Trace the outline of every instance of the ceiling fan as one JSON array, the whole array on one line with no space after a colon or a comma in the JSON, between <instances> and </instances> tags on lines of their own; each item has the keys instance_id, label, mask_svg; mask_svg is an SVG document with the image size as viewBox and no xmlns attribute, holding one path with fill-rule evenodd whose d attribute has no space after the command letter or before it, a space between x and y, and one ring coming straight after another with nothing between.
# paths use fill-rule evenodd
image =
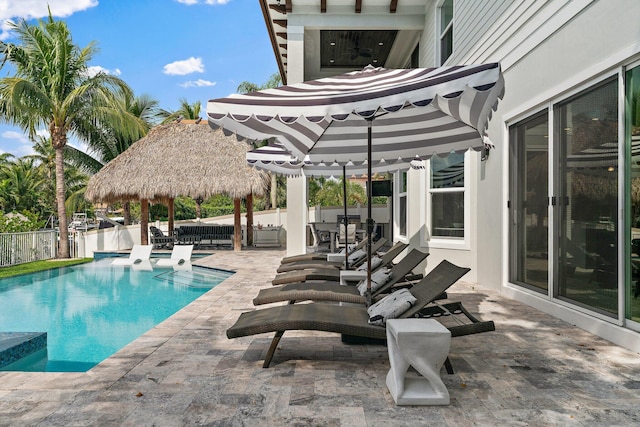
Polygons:
<instances>
[{"instance_id":1,"label":"ceiling fan","mask_svg":"<svg viewBox=\"0 0 640 427\"><path fill-rule=\"evenodd\" d=\"M353 35L349 34L348 38L353 42L354 46L346 49L345 55L350 55L350 59L353 60L357 59L359 57L368 58L372 58L372 48L361 48L359 45L359 35Z\"/></svg>"}]
</instances>

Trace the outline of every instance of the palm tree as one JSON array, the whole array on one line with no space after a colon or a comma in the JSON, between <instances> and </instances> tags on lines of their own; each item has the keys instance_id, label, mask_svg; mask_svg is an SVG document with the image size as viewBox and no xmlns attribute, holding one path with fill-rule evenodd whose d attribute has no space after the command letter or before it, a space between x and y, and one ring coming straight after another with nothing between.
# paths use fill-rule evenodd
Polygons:
<instances>
[{"instance_id":1,"label":"palm tree","mask_svg":"<svg viewBox=\"0 0 640 427\"><path fill-rule=\"evenodd\" d=\"M197 101L192 104L190 104L186 98L179 98L180 107L176 111L168 113L164 112L166 114L167 114L162 123L167 123L179 119L196 120L200 118L201 106L201 102Z\"/></svg>"},{"instance_id":2,"label":"palm tree","mask_svg":"<svg viewBox=\"0 0 640 427\"><path fill-rule=\"evenodd\" d=\"M136 140L127 135L120 132L120 128L105 128L100 135L90 139L87 143L89 153L84 152L68 145L66 153L72 164L91 174L96 173L109 162L129 148ZM120 93L117 100L123 113L132 121L139 121L142 130L140 137L145 136L152 127L166 117L169 113L159 108L159 101L148 95L135 96L131 93ZM129 225L131 221L130 201L125 201L123 205L124 224ZM83 190L76 195L84 194Z\"/></svg>"},{"instance_id":3,"label":"palm tree","mask_svg":"<svg viewBox=\"0 0 640 427\"><path fill-rule=\"evenodd\" d=\"M92 75L88 72L88 65L97 49L93 42L83 48L73 44L69 29L63 21L54 21L50 12L47 20L38 20L37 25L30 25L23 19L16 23L8 23L19 40L19 44L0 42L1 68L7 63L14 66L16 74L0 79L0 118L10 124L17 125L28 133L30 138L35 138L37 128L47 127L55 150L56 178L56 199L59 224L60 240L58 258L69 258L68 221L65 206L64 156L68 138L72 135L84 140L100 134L101 129L117 126L122 133L136 139L142 131L138 122L133 123L121 114L116 102L117 94L130 93L130 89L121 79L103 72Z\"/></svg>"},{"instance_id":4,"label":"palm tree","mask_svg":"<svg viewBox=\"0 0 640 427\"><path fill-rule=\"evenodd\" d=\"M283 83L279 73L272 74L267 82L260 86L252 82L244 81L237 86L237 93L247 93L265 89L274 88L278 87ZM271 178L271 183L269 191L270 197L266 199L270 201L270 203L265 203L265 209L277 207L277 177L275 173L268 172Z\"/></svg>"},{"instance_id":5,"label":"palm tree","mask_svg":"<svg viewBox=\"0 0 640 427\"><path fill-rule=\"evenodd\" d=\"M34 165L34 159L20 158L4 167L0 173L0 197L3 202L3 210L6 212L30 210L31 212L42 211L44 205L40 196L42 187L45 182L45 178Z\"/></svg>"}]
</instances>

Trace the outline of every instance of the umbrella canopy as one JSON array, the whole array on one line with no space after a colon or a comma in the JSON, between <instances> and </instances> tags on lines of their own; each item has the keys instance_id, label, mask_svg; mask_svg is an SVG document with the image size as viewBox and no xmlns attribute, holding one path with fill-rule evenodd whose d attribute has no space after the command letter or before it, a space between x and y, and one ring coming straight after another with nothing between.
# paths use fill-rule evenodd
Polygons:
<instances>
[{"instance_id":1,"label":"umbrella canopy","mask_svg":"<svg viewBox=\"0 0 640 427\"><path fill-rule=\"evenodd\" d=\"M212 129L206 122L197 123L175 122L154 127L148 134L110 162L90 179L84 196L91 201L104 201L139 200L162 201L182 196L206 198L218 194L225 194L233 198L240 198L252 193L259 195L265 192L265 180L263 174L247 165L245 154L250 147L245 143L224 135L221 131Z\"/></svg>"},{"instance_id":2,"label":"umbrella canopy","mask_svg":"<svg viewBox=\"0 0 640 427\"><path fill-rule=\"evenodd\" d=\"M425 159L434 154L481 148L487 144L486 131L491 114L504 90L504 84L499 64L492 64L428 69L408 69L396 70L368 67L363 70L328 78L218 99L210 100L207 106L208 119L214 124L249 139L264 139L275 137L294 157L314 163L363 165L365 161L370 161L372 166L383 161L390 165L398 161L409 162L417 157ZM371 157L368 154L368 120L376 118Z\"/></svg>"},{"instance_id":3,"label":"umbrella canopy","mask_svg":"<svg viewBox=\"0 0 640 427\"><path fill-rule=\"evenodd\" d=\"M268 145L248 151L246 155L246 159L248 163L256 168L288 176L299 176L303 174L308 177L311 176L316 177L320 176L325 177L341 177L362 176L368 173L366 162L358 167L351 163L343 165L336 163L327 164L322 162L318 163L313 163L309 161L301 161L279 145ZM399 161L390 163L384 162L379 162L372 166L372 174L383 174L392 170L405 170L411 167L415 169L424 168L424 162L413 160L409 162Z\"/></svg>"},{"instance_id":4,"label":"umbrella canopy","mask_svg":"<svg viewBox=\"0 0 640 427\"><path fill-rule=\"evenodd\" d=\"M214 124L249 139L265 139L273 137L294 156L314 164L367 165L368 174L368 216L367 231L370 237L373 226L371 219L371 176L374 165L426 159L437 153L462 152L471 148L481 149L490 145L486 132L490 118L504 92L504 82L499 63L420 69L391 70L369 66L362 70L328 78L209 101L207 107L208 118ZM367 246L369 271L367 280L370 288L371 244L369 238Z\"/></svg>"}]
</instances>

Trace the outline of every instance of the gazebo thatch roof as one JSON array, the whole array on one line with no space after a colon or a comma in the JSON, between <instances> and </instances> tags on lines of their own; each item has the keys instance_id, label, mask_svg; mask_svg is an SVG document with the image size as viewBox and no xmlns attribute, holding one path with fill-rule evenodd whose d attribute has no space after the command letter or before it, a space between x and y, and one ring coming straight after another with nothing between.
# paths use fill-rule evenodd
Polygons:
<instances>
[{"instance_id":1,"label":"gazebo thatch roof","mask_svg":"<svg viewBox=\"0 0 640 427\"><path fill-rule=\"evenodd\" d=\"M148 134L110 162L90 179L85 194L87 200L108 202L134 200L164 201L181 196L206 198L218 194L225 194L233 198L241 198L251 193L258 195L264 194L266 181L263 173L247 165L244 153L251 147L231 136L225 136L221 130L213 130L205 121L198 123L184 120L154 127Z\"/></svg>"}]
</instances>

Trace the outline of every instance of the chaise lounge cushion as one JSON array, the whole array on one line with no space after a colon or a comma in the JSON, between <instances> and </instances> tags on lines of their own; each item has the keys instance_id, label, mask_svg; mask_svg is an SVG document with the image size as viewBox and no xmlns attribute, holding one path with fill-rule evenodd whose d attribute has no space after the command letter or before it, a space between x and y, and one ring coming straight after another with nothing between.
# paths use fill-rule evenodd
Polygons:
<instances>
[{"instance_id":1,"label":"chaise lounge cushion","mask_svg":"<svg viewBox=\"0 0 640 427\"><path fill-rule=\"evenodd\" d=\"M385 326L387 319L394 319L400 316L413 306L417 300L408 289L402 289L392 293L371 306L367 310L369 317L369 323L374 325Z\"/></svg>"},{"instance_id":2,"label":"chaise lounge cushion","mask_svg":"<svg viewBox=\"0 0 640 427\"><path fill-rule=\"evenodd\" d=\"M392 277L392 271L388 268L384 267L378 270L377 270L371 274L371 293L374 294L382 287L390 281ZM364 296L367 290L367 281L366 279L359 282L357 286L360 295Z\"/></svg>"},{"instance_id":3,"label":"chaise lounge cushion","mask_svg":"<svg viewBox=\"0 0 640 427\"><path fill-rule=\"evenodd\" d=\"M371 267L372 271L376 269L381 265L382 261L382 259L376 255L372 257L371 262ZM368 265L365 263L361 265L355 270L362 271L367 271Z\"/></svg>"},{"instance_id":4,"label":"chaise lounge cushion","mask_svg":"<svg viewBox=\"0 0 640 427\"><path fill-rule=\"evenodd\" d=\"M350 265L362 259L367 255L365 251L361 249L359 249L351 253L350 253L348 257L348 261Z\"/></svg>"}]
</instances>

